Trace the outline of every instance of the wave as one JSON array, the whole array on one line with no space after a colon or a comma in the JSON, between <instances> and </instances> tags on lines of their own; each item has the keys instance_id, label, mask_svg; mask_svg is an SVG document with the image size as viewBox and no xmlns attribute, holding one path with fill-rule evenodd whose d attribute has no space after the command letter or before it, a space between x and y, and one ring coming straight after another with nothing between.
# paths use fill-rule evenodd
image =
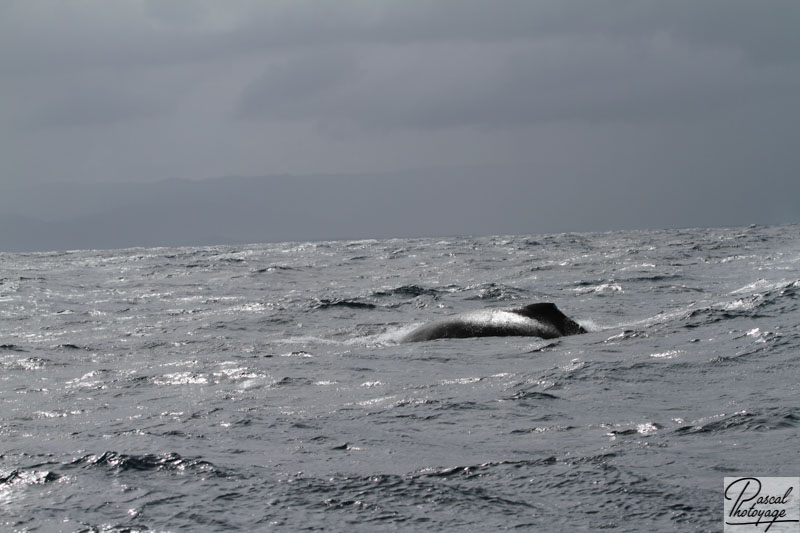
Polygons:
<instances>
[{"instance_id":1,"label":"wave","mask_svg":"<svg viewBox=\"0 0 800 533\"><path fill-rule=\"evenodd\" d=\"M297 270L296 268L283 265L276 264L261 268L255 269L250 272L253 274L260 274L269 272L273 272L290 271Z\"/></svg>"},{"instance_id":2,"label":"wave","mask_svg":"<svg viewBox=\"0 0 800 533\"><path fill-rule=\"evenodd\" d=\"M56 481L62 478L61 475L51 471L27 470L20 470L16 469L4 474L0 471L0 487L4 486L23 485L36 485Z\"/></svg>"},{"instance_id":3,"label":"wave","mask_svg":"<svg viewBox=\"0 0 800 533\"><path fill-rule=\"evenodd\" d=\"M752 318L771 318L800 310L800 280L790 282L784 281L776 283L764 282L756 282L731 292L732 295L743 295L738 298L709 305L690 311L684 318L686 322L685 327L694 328L741 317Z\"/></svg>"},{"instance_id":4,"label":"wave","mask_svg":"<svg viewBox=\"0 0 800 533\"><path fill-rule=\"evenodd\" d=\"M107 451L99 455L87 455L71 461L67 466L90 468L107 468L116 472L135 471L199 472L205 475L210 475L218 477L231 477L211 463L205 460L184 458L177 453L151 454L136 455L132 454L124 454L111 451Z\"/></svg>"},{"instance_id":5,"label":"wave","mask_svg":"<svg viewBox=\"0 0 800 533\"><path fill-rule=\"evenodd\" d=\"M468 287L464 290L471 291L478 290L476 295L467 297L466 300L493 301L501 301L518 300L524 298L524 291L519 288L491 282Z\"/></svg>"},{"instance_id":6,"label":"wave","mask_svg":"<svg viewBox=\"0 0 800 533\"><path fill-rule=\"evenodd\" d=\"M417 285L405 285L391 289L385 289L373 292L373 296L379 297L396 296L407 296L411 297L426 296L431 296L435 298L439 297L440 291L436 289L422 287Z\"/></svg>"},{"instance_id":7,"label":"wave","mask_svg":"<svg viewBox=\"0 0 800 533\"><path fill-rule=\"evenodd\" d=\"M755 413L747 411L740 411L728 416L723 415L707 422L701 421L675 429L675 434L684 435L737 431L765 431L779 429L788 429L800 426L800 419L790 408L772 408L760 413Z\"/></svg>"},{"instance_id":8,"label":"wave","mask_svg":"<svg viewBox=\"0 0 800 533\"><path fill-rule=\"evenodd\" d=\"M72 343L65 343L59 344L54 346L54 348L67 350L71 350L96 351L90 347L77 345Z\"/></svg>"},{"instance_id":9,"label":"wave","mask_svg":"<svg viewBox=\"0 0 800 533\"><path fill-rule=\"evenodd\" d=\"M347 299L319 299L316 304L313 305L313 309L326 310L324 309L339 308L366 309L373 309L377 307L375 304Z\"/></svg>"},{"instance_id":10,"label":"wave","mask_svg":"<svg viewBox=\"0 0 800 533\"><path fill-rule=\"evenodd\" d=\"M624 329L622 334L609 338L607 342L649 335L645 330L655 327L673 326L694 329L741 318L752 319L773 318L800 311L800 281L789 281L771 282L764 280L759 280L728 293L733 297L710 302L695 302L673 309L663 311L643 319L631 320L616 324L585 329L590 331L620 328Z\"/></svg>"},{"instance_id":11,"label":"wave","mask_svg":"<svg viewBox=\"0 0 800 533\"><path fill-rule=\"evenodd\" d=\"M7 370L38 370L43 368L52 361L48 359L39 357L28 357L26 358L8 361L0 361L0 369Z\"/></svg>"},{"instance_id":12,"label":"wave","mask_svg":"<svg viewBox=\"0 0 800 533\"><path fill-rule=\"evenodd\" d=\"M14 344L0 344L0 351L26 352L27 350L24 349L18 345Z\"/></svg>"}]
</instances>

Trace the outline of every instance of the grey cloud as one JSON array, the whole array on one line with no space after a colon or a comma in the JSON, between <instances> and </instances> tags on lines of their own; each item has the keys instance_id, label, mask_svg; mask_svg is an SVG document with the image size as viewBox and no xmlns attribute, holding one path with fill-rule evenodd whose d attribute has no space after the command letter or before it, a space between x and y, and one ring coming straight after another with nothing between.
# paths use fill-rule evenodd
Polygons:
<instances>
[{"instance_id":1,"label":"grey cloud","mask_svg":"<svg viewBox=\"0 0 800 533\"><path fill-rule=\"evenodd\" d=\"M158 103L149 98L125 93L121 91L112 91L99 88L87 88L77 93L63 96L53 101L49 102L37 111L29 120L29 124L34 127L108 126L121 122L144 119L158 115L163 109Z\"/></svg>"},{"instance_id":2,"label":"grey cloud","mask_svg":"<svg viewBox=\"0 0 800 533\"><path fill-rule=\"evenodd\" d=\"M238 113L249 118L316 121L320 123L344 121L370 128L410 128L433 129L469 126L487 127L520 126L562 121L629 122L706 118L729 112L747 103L751 94L769 94L773 101L766 105L782 105L792 100L794 91L800 87L800 73L778 67L758 67L747 64L736 50L712 48L695 50L662 34L646 39L610 39L599 37L504 44L458 45L446 43L411 46L389 52L363 53L357 69L350 59L332 61L332 55L304 55L272 70L247 88Z\"/></svg>"},{"instance_id":3,"label":"grey cloud","mask_svg":"<svg viewBox=\"0 0 800 533\"><path fill-rule=\"evenodd\" d=\"M82 4L54 2L47 11L22 2L6 5L0 25L0 72L9 80L22 76L53 85L53 77L101 69L127 76L152 68L195 64L199 70L260 55L267 66L262 76L247 83L236 106L235 116L249 119L314 120L320 123L343 122L370 127L407 127L432 129L465 125L497 126L566 120L635 121L711 112L742 100L753 86L768 87L777 74L762 70L780 62L800 60L800 38L791 21L800 20L800 3L791 0L770 2L769 9L745 0L719 2L620 0L606 1L510 0L488 3L479 0L292 2L182 2L123 2L91 11ZM158 113L158 107L132 95L105 93L101 86L95 107L79 94L72 106L62 94L35 112L33 120L45 125L76 121L81 113L90 123L111 123L139 113ZM794 86L796 73L785 76Z\"/></svg>"},{"instance_id":4,"label":"grey cloud","mask_svg":"<svg viewBox=\"0 0 800 533\"><path fill-rule=\"evenodd\" d=\"M794 134L800 115L795 96L800 90L800 3L795 0L577 0L228 0L35 1L0 1L0 173L2 181L135 181L239 175L341 173L388 179L387 171L418 168L481 168L467 192L485 176L511 176L503 193L541 212L556 198L563 203L563 217L584 227L625 226L680 224L683 208L706 209L703 221L770 220L775 204L770 195L793 198L800 162ZM457 206L442 204L442 220L450 220ZM632 207L624 194L635 190L641 201ZM786 199L783 210L796 217L796 208ZM354 203L372 201L367 190Z\"/></svg>"},{"instance_id":5,"label":"grey cloud","mask_svg":"<svg viewBox=\"0 0 800 533\"><path fill-rule=\"evenodd\" d=\"M639 38L662 32L701 47L707 46L733 48L754 59L795 61L800 59L800 38L795 30L800 13L800 4L793 0L774 0L767 5L747 0L728 0L724 2L698 2L694 0L657 1L653 0L500 0L488 3L483 0L403 0L378 2L362 0L330 4L298 1L283 4L283 9L264 10L250 20L241 33L250 43L265 46L289 45L302 46L340 43L407 44L425 42L502 42L591 35L617 38L634 37Z\"/></svg>"},{"instance_id":6,"label":"grey cloud","mask_svg":"<svg viewBox=\"0 0 800 533\"><path fill-rule=\"evenodd\" d=\"M795 25L800 16L800 4L793 0L773 0L766 5L745 0L729 0L725 2L622 0L595 1L591 0L502 0L490 3L480 0L421 0L317 2L298 0L287 2L201 2L188 0L169 2L127 2L97 5L56 2L14 3L7 6L0 27L0 66L4 71L32 73L42 68L57 68L102 66L110 68L137 65L158 65L226 59L259 51L345 44L384 44L401 45L424 42L505 42L577 35L604 35L611 38L644 37L661 31L699 46L716 46L736 49L757 61L797 61L800 57L800 38Z\"/></svg>"},{"instance_id":7,"label":"grey cloud","mask_svg":"<svg viewBox=\"0 0 800 533\"><path fill-rule=\"evenodd\" d=\"M152 68L117 71L97 69L55 73L45 78L25 79L7 79L0 103L0 110L11 123L23 130L75 126L87 126L104 127L123 122L162 117L173 111L185 95L191 92L196 75L184 72L178 68L165 70Z\"/></svg>"},{"instance_id":8,"label":"grey cloud","mask_svg":"<svg viewBox=\"0 0 800 533\"><path fill-rule=\"evenodd\" d=\"M323 113L327 105L335 105L337 97L335 93L344 84L355 76L357 64L352 54L342 51L324 51L316 54L303 53L268 66L262 75L253 81L244 91L237 112L239 118L295 119Z\"/></svg>"}]
</instances>

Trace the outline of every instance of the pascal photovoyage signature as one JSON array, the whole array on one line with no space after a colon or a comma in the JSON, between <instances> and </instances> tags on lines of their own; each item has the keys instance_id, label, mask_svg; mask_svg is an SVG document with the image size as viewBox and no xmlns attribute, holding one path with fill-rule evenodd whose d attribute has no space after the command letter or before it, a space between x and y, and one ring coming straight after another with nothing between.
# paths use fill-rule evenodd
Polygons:
<instances>
[{"instance_id":1,"label":"pascal photovoyage signature","mask_svg":"<svg viewBox=\"0 0 800 533\"><path fill-rule=\"evenodd\" d=\"M773 524L782 523L798 522L797 519L787 518L786 509L794 487L790 487L781 495L761 494L762 484L758 478L751 477L738 478L726 486L724 496L726 500L735 500L727 515L725 524L730 526L739 525L766 525L764 532L768 531Z\"/></svg>"}]
</instances>

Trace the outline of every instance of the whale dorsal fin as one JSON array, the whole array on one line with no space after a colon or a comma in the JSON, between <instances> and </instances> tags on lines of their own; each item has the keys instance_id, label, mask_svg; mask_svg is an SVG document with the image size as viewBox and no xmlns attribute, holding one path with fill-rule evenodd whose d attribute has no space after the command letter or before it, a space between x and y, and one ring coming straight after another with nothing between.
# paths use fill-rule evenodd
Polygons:
<instances>
[{"instance_id":1,"label":"whale dorsal fin","mask_svg":"<svg viewBox=\"0 0 800 533\"><path fill-rule=\"evenodd\" d=\"M572 335L587 332L584 328L562 313L554 303L548 302L531 304L519 309L513 310L518 314L532 319L550 323L563 335Z\"/></svg>"}]
</instances>

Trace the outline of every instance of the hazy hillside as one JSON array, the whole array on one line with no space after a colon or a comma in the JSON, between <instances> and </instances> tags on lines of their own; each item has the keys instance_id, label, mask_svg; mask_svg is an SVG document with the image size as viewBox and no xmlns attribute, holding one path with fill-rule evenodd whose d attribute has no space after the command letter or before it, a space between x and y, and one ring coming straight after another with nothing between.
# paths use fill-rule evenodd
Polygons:
<instances>
[{"instance_id":1,"label":"hazy hillside","mask_svg":"<svg viewBox=\"0 0 800 533\"><path fill-rule=\"evenodd\" d=\"M578 187L563 176L556 180L527 173L474 170L468 172L439 170L375 175L233 177L204 180L170 180L146 183L0 186L0 251L37 251L144 246L164 246L397 237L508 234L648 228L782 223L797 219L797 207L790 195L776 195L769 187L756 187L741 196L739 203L706 207L717 191L712 187L687 190L665 186L658 198L636 199L631 177L619 176L616 183L607 182ZM771 215L753 215L752 203L771 205ZM571 188L573 194L556 193Z\"/></svg>"},{"instance_id":2,"label":"hazy hillside","mask_svg":"<svg viewBox=\"0 0 800 533\"><path fill-rule=\"evenodd\" d=\"M524 196L509 197L497 180L485 180L483 176L400 174L387 176L334 176L242 178L234 177L199 181L173 180L145 184L41 185L0 191L0 251L27 251L144 246L216 244L301 240L376 238L397 236L446 235L520 231L519 220L506 209L524 206ZM529 231L546 231L554 228L530 227Z\"/></svg>"}]
</instances>

